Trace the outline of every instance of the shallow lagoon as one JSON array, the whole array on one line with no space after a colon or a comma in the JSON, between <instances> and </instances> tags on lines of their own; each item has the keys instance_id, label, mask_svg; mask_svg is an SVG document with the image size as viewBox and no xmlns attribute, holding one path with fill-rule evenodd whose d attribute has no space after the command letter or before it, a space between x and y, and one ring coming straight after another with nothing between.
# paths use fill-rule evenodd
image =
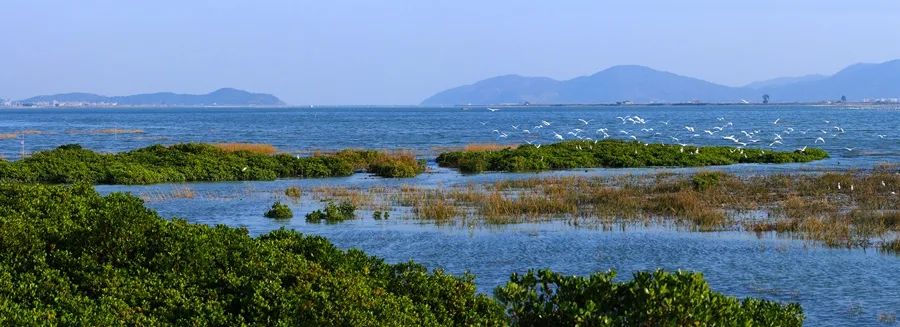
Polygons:
<instances>
[{"instance_id":1,"label":"shallow lagoon","mask_svg":"<svg viewBox=\"0 0 900 327\"><path fill-rule=\"evenodd\" d=\"M326 237L342 248L356 247L392 262L412 260L458 273L469 271L477 275L476 283L483 293L506 281L511 272L543 267L577 275L616 268L624 279L633 271L661 268L703 271L714 289L735 296L755 296L802 303L810 326L884 325L877 316L900 314L900 257L870 249L833 249L784 236L738 232L701 233L681 231L671 226L617 226L609 230L589 224L574 225L564 219L547 222L500 225L464 224L439 225L405 218L401 212L394 213L389 221L375 221L364 211L361 219L338 224L307 224L301 216L322 206L316 201L291 202L296 217L286 223L261 217L284 188L291 186L312 187L322 185L364 187L414 185L434 187L553 175L592 175L653 174L661 171L690 172L696 169L595 169L523 174L460 175L454 171L433 166L430 172L411 179L383 179L360 174L342 178L189 184L197 196L190 199L154 199L147 204L165 216L175 216L199 223L244 226L254 235L283 227ZM30 129L38 133L25 136L27 152L78 142L89 148L104 151L121 151L158 143L197 142L268 142L288 152L307 152L318 149L363 148L408 148L431 160L439 147L489 142L520 143L528 137L512 131L547 120L561 133L578 127L590 131L606 127L613 135L625 129L647 142L672 142L671 135L698 145L730 145L721 135L693 137L683 127L692 125L699 131L732 122L727 135L759 130L759 139L771 140L776 132L783 136L783 150L812 145L828 150L832 158L808 164L774 165L739 165L709 168L740 174L790 173L868 168L880 163L900 163L900 135L896 125L899 107L732 106L701 106L543 107L505 108L493 113L481 108L187 108L54 109L0 110L0 134ZM163 184L144 186L96 186L100 192L129 191L138 194L165 193L184 185ZM4 139L0 141L0 154L9 159L18 158L22 139ZM142 134L102 134L89 131L114 128L143 130ZM621 124L617 116L639 115L648 121L646 125ZM529 140L547 143L553 139L546 133ZM501 129L512 136L499 139L493 129ZM577 119L592 120L588 129ZM814 143L819 136L827 143Z\"/></svg>"},{"instance_id":2,"label":"shallow lagoon","mask_svg":"<svg viewBox=\"0 0 900 327\"><path fill-rule=\"evenodd\" d=\"M101 192L128 191L138 195L151 195L147 205L165 216L176 216L198 223L242 226L255 235L283 227L326 237L341 248L355 247L392 262L412 260L458 274L468 271L474 274L480 291L487 292L506 281L510 272L523 272L529 268L548 267L565 273L582 274L616 268L622 278L630 278L630 272L657 268L702 271L716 290L735 296L749 296L800 302L804 308L809 326L884 325L877 320L880 314L897 314L900 306L900 281L896 277L900 267L900 256L885 254L873 249L835 249L822 247L814 242L792 239L790 235L760 234L737 231L704 233L685 231L675 226L637 225L598 226L583 221L577 225L565 218L548 222L490 225L473 221L438 224L412 219L397 207L389 220L373 220L369 211L358 211L360 219L334 224L312 224L304 222L303 215L322 206L320 202L308 199L288 203L294 211L295 218L284 221L263 218L262 214L286 187L349 186L361 188L410 184L435 186L488 181L499 178L528 178L537 174L492 174L464 176L448 170L436 169L431 173L412 179L383 179L362 174L341 178L188 184L195 198L154 199L153 194L167 194L185 184L168 184L141 186L96 186ZM652 169L592 169L538 174L576 174L599 175L659 172ZM755 165L718 167L745 173L756 173Z\"/></svg>"}]
</instances>

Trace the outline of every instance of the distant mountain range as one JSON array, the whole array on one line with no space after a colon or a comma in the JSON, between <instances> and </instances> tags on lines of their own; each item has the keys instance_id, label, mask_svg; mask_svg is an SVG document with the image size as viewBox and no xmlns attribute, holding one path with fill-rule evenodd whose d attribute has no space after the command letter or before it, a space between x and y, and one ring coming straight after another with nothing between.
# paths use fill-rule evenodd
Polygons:
<instances>
[{"instance_id":1,"label":"distant mountain range","mask_svg":"<svg viewBox=\"0 0 900 327\"><path fill-rule=\"evenodd\" d=\"M628 101L635 103L682 103L698 101L702 102L739 103L743 101L760 102L764 94L769 94L771 102L814 102L840 99L843 95L850 101L861 101L865 99L900 98L900 59L877 64L858 64L850 66L831 76L815 75L782 78L752 83L742 87L732 87L636 65L615 66L592 75L561 81L545 77L527 77L516 75L507 75L486 79L470 85L461 86L440 92L424 100L422 105L501 104L563 104L614 103Z\"/></svg>"},{"instance_id":2,"label":"distant mountain range","mask_svg":"<svg viewBox=\"0 0 900 327\"><path fill-rule=\"evenodd\" d=\"M183 106L274 106L285 105L285 103L275 96L270 94L256 93L230 88L222 88L207 94L196 95L190 94L179 94L168 92L164 92L123 96L105 96L88 93L70 93L38 96L18 101L22 103L30 103L34 104L45 103L115 103L119 105L134 106Z\"/></svg>"}]
</instances>

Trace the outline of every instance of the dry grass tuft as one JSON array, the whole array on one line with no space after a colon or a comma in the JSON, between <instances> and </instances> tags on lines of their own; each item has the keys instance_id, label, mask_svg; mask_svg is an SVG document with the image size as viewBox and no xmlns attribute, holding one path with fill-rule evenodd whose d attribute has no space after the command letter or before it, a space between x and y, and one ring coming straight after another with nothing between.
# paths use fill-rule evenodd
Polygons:
<instances>
[{"instance_id":1,"label":"dry grass tuft","mask_svg":"<svg viewBox=\"0 0 900 327\"><path fill-rule=\"evenodd\" d=\"M313 199L325 201L326 200L335 200L341 202L347 202L352 204L358 208L364 208L369 209L376 208L380 208L379 203L374 195L376 191L370 190L365 190L357 188L351 188L332 186L320 186L309 189Z\"/></svg>"},{"instance_id":2,"label":"dry grass tuft","mask_svg":"<svg viewBox=\"0 0 900 327\"><path fill-rule=\"evenodd\" d=\"M129 129L111 128L108 129L82 130L67 130L66 133L72 135L107 135L130 134L142 134L146 132L141 129Z\"/></svg>"},{"instance_id":3,"label":"dry grass tuft","mask_svg":"<svg viewBox=\"0 0 900 327\"><path fill-rule=\"evenodd\" d=\"M31 129L27 130L23 130L17 131L14 133L21 135L40 135L47 134L47 132L39 130L34 130Z\"/></svg>"},{"instance_id":4,"label":"dry grass tuft","mask_svg":"<svg viewBox=\"0 0 900 327\"><path fill-rule=\"evenodd\" d=\"M463 147L463 151L497 151L507 149L514 149L518 146L516 145L505 144L487 143L476 144L468 144Z\"/></svg>"},{"instance_id":5,"label":"dry grass tuft","mask_svg":"<svg viewBox=\"0 0 900 327\"><path fill-rule=\"evenodd\" d=\"M260 154L264 154L269 155L274 154L278 152L277 148L270 144L248 143L214 143L213 146L226 152L236 152L245 151Z\"/></svg>"},{"instance_id":6,"label":"dry grass tuft","mask_svg":"<svg viewBox=\"0 0 900 327\"><path fill-rule=\"evenodd\" d=\"M296 199L300 199L302 197L302 193L303 193L301 188L294 186L285 189L284 194L286 196L290 198Z\"/></svg>"},{"instance_id":7,"label":"dry grass tuft","mask_svg":"<svg viewBox=\"0 0 900 327\"><path fill-rule=\"evenodd\" d=\"M157 191L153 192L143 193L138 196L146 202L157 201L163 201L175 199L194 199L197 195L194 190L189 187L185 185L186 186L181 186L175 187L170 190L166 192Z\"/></svg>"}]
</instances>

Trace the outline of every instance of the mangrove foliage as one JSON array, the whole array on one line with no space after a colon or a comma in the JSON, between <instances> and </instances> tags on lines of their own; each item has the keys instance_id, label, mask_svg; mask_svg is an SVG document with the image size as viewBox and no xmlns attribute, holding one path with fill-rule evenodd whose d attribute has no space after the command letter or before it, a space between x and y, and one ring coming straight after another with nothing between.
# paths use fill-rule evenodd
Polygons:
<instances>
[{"instance_id":1,"label":"mangrove foliage","mask_svg":"<svg viewBox=\"0 0 900 327\"><path fill-rule=\"evenodd\" d=\"M0 326L62 325L69 326L157 325L228 326L240 325L291 326L400 326L603 325L799 325L803 317L798 305L749 299L741 301L711 291L701 275L693 273L638 273L631 282L613 282L609 272L585 277L566 277L547 271L512 276L510 283L497 289L495 299L476 292L472 275L455 276L414 263L389 264L355 249L339 250L325 239L283 229L252 238L244 228L192 224L180 219L163 219L132 195L119 193L101 196L89 185L0 184Z\"/></svg>"},{"instance_id":2,"label":"mangrove foliage","mask_svg":"<svg viewBox=\"0 0 900 327\"><path fill-rule=\"evenodd\" d=\"M347 176L357 171L367 171L383 177L412 177L424 171L425 163L408 154L396 154L367 150L343 150L335 153L306 157L297 157L287 154L267 154L244 150L238 151L228 151L209 144L188 143L169 146L157 145L125 152L108 154L87 150L76 144L61 146L52 150L38 152L29 157L14 162L0 161L0 181L15 182L117 184L148 184L168 182L202 182L253 180L273 180L277 178L305 178Z\"/></svg>"},{"instance_id":3,"label":"mangrove foliage","mask_svg":"<svg viewBox=\"0 0 900 327\"><path fill-rule=\"evenodd\" d=\"M610 167L617 168L648 167L690 167L733 164L740 163L784 163L807 162L827 158L828 154L823 150L815 148L792 151L779 151L721 146L685 146L666 144L649 144L616 140L593 141L567 141L540 146L526 145L498 150L478 150L447 152L440 154L437 158L437 163L443 167L457 168L464 173L476 173L487 171L522 172L565 169Z\"/></svg>"}]
</instances>

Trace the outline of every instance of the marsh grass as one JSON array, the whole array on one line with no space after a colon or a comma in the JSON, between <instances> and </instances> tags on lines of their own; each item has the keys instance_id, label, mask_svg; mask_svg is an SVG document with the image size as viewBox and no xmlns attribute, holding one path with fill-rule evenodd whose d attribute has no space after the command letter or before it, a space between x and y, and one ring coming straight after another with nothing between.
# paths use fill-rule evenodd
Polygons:
<instances>
[{"instance_id":1,"label":"marsh grass","mask_svg":"<svg viewBox=\"0 0 900 327\"><path fill-rule=\"evenodd\" d=\"M886 252L890 252L898 254L900 254L900 238L892 240L886 241L881 245L881 249Z\"/></svg>"},{"instance_id":2,"label":"marsh grass","mask_svg":"<svg viewBox=\"0 0 900 327\"><path fill-rule=\"evenodd\" d=\"M144 134L145 131L141 129L130 129L110 128L105 129L81 130L71 129L66 131L67 134L74 135L105 135L128 134Z\"/></svg>"},{"instance_id":3,"label":"marsh grass","mask_svg":"<svg viewBox=\"0 0 900 327\"><path fill-rule=\"evenodd\" d=\"M385 190L381 188L376 187L368 189L339 187L335 186L316 186L309 190L312 199L321 201L332 200L349 203L356 207L371 210L378 210L382 209L386 206L381 197L377 197L376 194L384 194Z\"/></svg>"},{"instance_id":4,"label":"marsh grass","mask_svg":"<svg viewBox=\"0 0 900 327\"><path fill-rule=\"evenodd\" d=\"M45 131L30 129L26 129L28 130L20 130L9 133L0 133L0 139L14 139L22 135L40 135L49 134L49 133Z\"/></svg>"},{"instance_id":5,"label":"marsh grass","mask_svg":"<svg viewBox=\"0 0 900 327\"><path fill-rule=\"evenodd\" d=\"M498 151L506 149L513 149L517 148L517 145L511 144L484 143L483 143L475 143L471 144L463 145L462 151Z\"/></svg>"},{"instance_id":6,"label":"marsh grass","mask_svg":"<svg viewBox=\"0 0 900 327\"><path fill-rule=\"evenodd\" d=\"M143 200L147 202L160 201L166 201L176 199L193 199L199 195L194 190L186 185L182 186L178 186L166 191L157 191L141 193L139 197Z\"/></svg>"},{"instance_id":7,"label":"marsh grass","mask_svg":"<svg viewBox=\"0 0 900 327\"><path fill-rule=\"evenodd\" d=\"M213 143L212 145L217 148L223 151L230 153L239 152L244 151L259 154L270 155L276 154L279 150L271 144L249 143Z\"/></svg>"},{"instance_id":8,"label":"marsh grass","mask_svg":"<svg viewBox=\"0 0 900 327\"><path fill-rule=\"evenodd\" d=\"M293 199L300 199L302 196L303 192L301 188L294 186L285 189L283 193L286 196Z\"/></svg>"},{"instance_id":9,"label":"marsh grass","mask_svg":"<svg viewBox=\"0 0 900 327\"><path fill-rule=\"evenodd\" d=\"M497 224L564 219L581 224L593 222L603 224L664 223L699 231L738 230L761 233L767 232L788 233L836 247L860 247L879 246L884 249L896 251L898 242L883 238L900 232L900 197L895 190L900 190L900 171L876 170L835 173L754 176L742 177L716 172L701 172L694 174L627 175L612 177L548 177L446 187L429 188L406 185L397 188L353 189L333 187L315 189L316 198L337 198L359 204L380 203L409 208L413 218L443 222L475 218L489 224ZM852 191L847 187L836 188L838 183L855 186Z\"/></svg>"}]
</instances>

